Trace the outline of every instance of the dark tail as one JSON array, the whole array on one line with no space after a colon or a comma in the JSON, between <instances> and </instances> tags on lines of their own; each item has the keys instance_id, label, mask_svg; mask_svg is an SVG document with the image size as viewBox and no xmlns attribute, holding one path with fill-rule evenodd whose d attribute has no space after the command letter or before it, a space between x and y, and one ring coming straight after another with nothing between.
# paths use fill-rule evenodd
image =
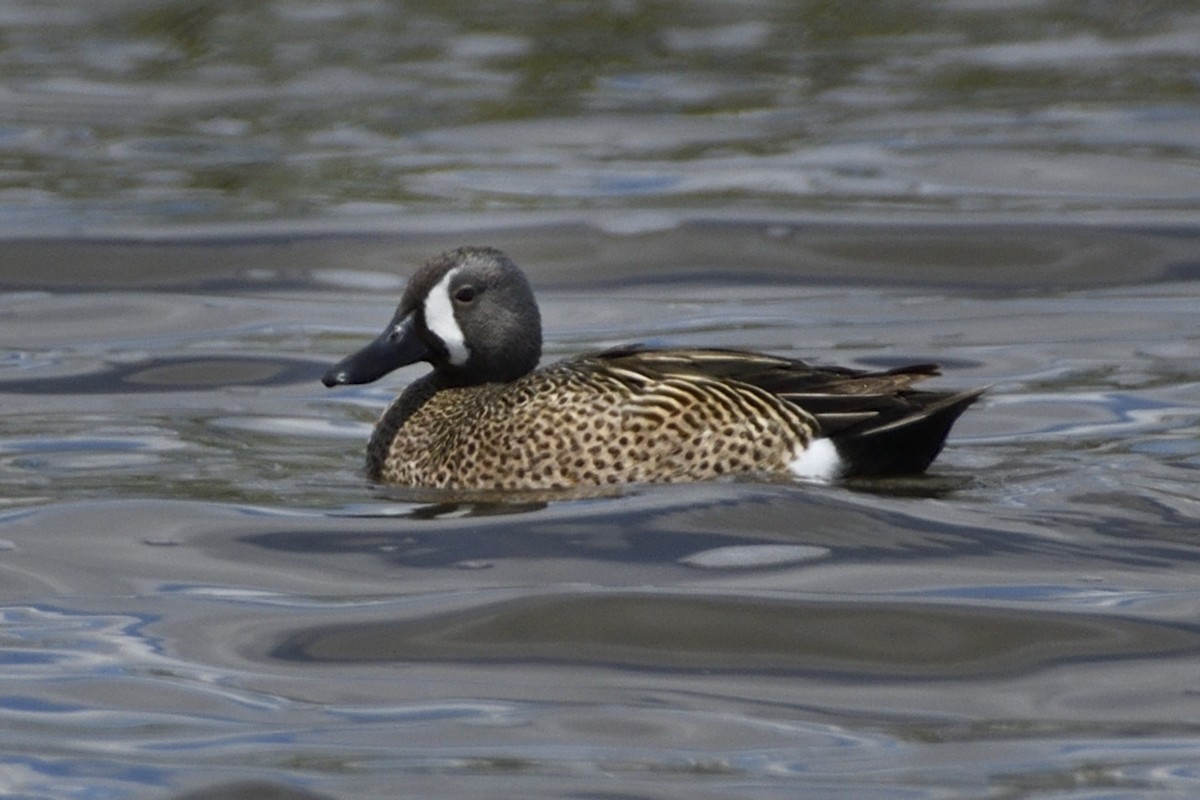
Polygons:
<instances>
[{"instance_id":1,"label":"dark tail","mask_svg":"<svg viewBox=\"0 0 1200 800\"><path fill-rule=\"evenodd\" d=\"M978 389L950 395L929 392L929 402L917 409L898 417L851 427L830 436L846 465L843 475L847 477L910 474L922 473L938 455L954 422L985 390Z\"/></svg>"}]
</instances>

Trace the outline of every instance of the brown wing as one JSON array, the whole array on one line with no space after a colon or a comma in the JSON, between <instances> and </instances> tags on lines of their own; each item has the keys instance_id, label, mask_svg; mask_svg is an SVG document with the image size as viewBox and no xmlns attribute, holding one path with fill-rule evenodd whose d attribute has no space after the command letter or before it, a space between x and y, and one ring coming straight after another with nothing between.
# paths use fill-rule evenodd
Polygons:
<instances>
[{"instance_id":1,"label":"brown wing","mask_svg":"<svg viewBox=\"0 0 1200 800\"><path fill-rule=\"evenodd\" d=\"M630 346L601 352L596 357L615 366L662 376L701 375L710 378L755 386L803 409L817 418L825 435L832 435L850 426L879 419L880 414L892 419L913 412L949 394L940 392L923 392L910 389L911 385L941 372L935 364L917 364L879 372L832 366L813 366L801 361L750 352L724 349L654 349Z\"/></svg>"},{"instance_id":2,"label":"brown wing","mask_svg":"<svg viewBox=\"0 0 1200 800\"><path fill-rule=\"evenodd\" d=\"M593 357L618 368L661 376L695 376L757 387L815 417L819 427L818 435L831 437L856 474L920 472L935 458L956 418L983 393L981 389L962 392L928 391L911 388L913 384L941 373L936 364L921 363L879 372L841 367L813 366L800 361L751 352L717 349L654 349L632 346L605 351Z\"/></svg>"}]
</instances>

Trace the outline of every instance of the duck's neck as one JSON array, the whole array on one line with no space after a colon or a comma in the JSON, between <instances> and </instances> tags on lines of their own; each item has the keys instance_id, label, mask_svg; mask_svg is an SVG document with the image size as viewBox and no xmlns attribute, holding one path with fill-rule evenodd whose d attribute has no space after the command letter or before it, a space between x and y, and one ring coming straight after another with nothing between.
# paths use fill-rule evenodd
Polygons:
<instances>
[{"instance_id":1,"label":"duck's neck","mask_svg":"<svg viewBox=\"0 0 1200 800\"><path fill-rule=\"evenodd\" d=\"M470 361L462 367L442 365L435 370L437 382L444 387L461 387L497 383L510 383L530 374L537 365L537 357L530 363L511 361L503 363L481 364Z\"/></svg>"}]
</instances>

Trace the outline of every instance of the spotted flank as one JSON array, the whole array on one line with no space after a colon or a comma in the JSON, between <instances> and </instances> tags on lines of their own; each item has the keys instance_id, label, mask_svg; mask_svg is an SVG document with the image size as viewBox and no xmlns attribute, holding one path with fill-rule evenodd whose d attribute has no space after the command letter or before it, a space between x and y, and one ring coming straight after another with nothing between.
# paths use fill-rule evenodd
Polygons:
<instances>
[{"instance_id":1,"label":"spotted flank","mask_svg":"<svg viewBox=\"0 0 1200 800\"><path fill-rule=\"evenodd\" d=\"M981 393L977 390L958 393L916 390L911 385L939 373L934 365L925 364L878 372L812 365L763 354L723 349L651 349L633 346L583 355L537 369L542 343L540 317L530 286L517 266L501 252L490 248L463 248L438 256L415 274L382 336L330 369L323 380L327 386L370 382L401 366L426 360L434 369L411 384L383 414L368 445L367 470L373 479L402 486L500 490L569 488L638 482L697 481L741 474L770 473L817 481L864 475L920 473L939 452L954 421Z\"/></svg>"}]
</instances>

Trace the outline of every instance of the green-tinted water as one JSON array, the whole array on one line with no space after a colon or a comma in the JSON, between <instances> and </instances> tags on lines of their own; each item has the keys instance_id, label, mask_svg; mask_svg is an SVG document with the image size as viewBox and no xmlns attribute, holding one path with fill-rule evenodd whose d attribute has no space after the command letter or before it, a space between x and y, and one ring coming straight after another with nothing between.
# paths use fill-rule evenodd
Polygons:
<instances>
[{"instance_id":1,"label":"green-tinted water","mask_svg":"<svg viewBox=\"0 0 1200 800\"><path fill-rule=\"evenodd\" d=\"M451 213L680 210L868 213L989 211L1014 213L1189 212L1196 201L1199 89L1195 66L1200 27L1190 3L981 3L937 2L587 3L521 2L488 10L474 3L382 2L39 2L10 2L0 14L0 205L8 232L87 230L187 222L363 219Z\"/></svg>"}]
</instances>

